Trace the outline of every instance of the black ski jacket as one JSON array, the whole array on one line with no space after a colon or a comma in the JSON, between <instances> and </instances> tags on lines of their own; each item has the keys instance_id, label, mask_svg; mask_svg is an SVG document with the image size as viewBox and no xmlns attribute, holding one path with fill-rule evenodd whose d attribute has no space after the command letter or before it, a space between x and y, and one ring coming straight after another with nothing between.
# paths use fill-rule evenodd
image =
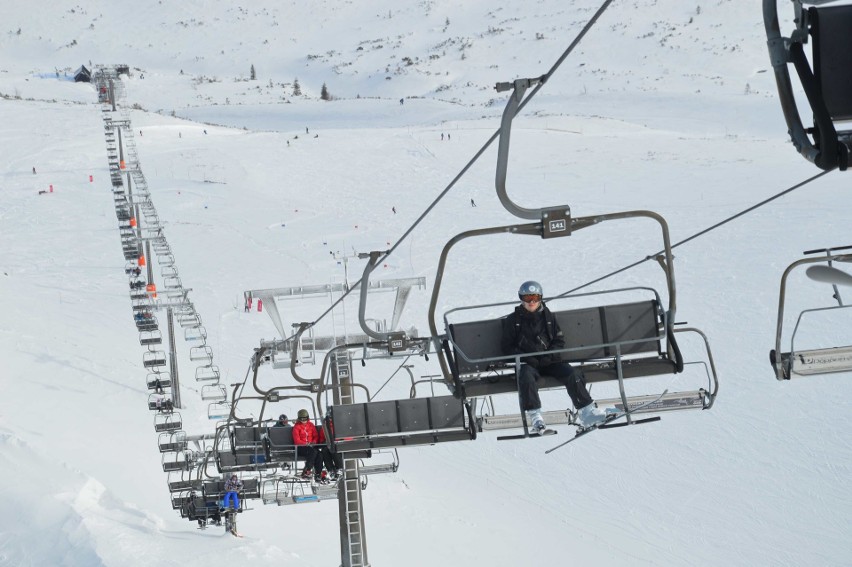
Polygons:
<instances>
[{"instance_id":1,"label":"black ski jacket","mask_svg":"<svg viewBox=\"0 0 852 567\"><path fill-rule=\"evenodd\" d=\"M561 349L565 348L565 340L556 318L543 302L535 312L529 312L521 305L516 306L515 310L503 320L502 327L501 347L504 354L509 355L530 353ZM562 361L561 352L536 356L526 357L521 360L535 368L543 367Z\"/></svg>"}]
</instances>

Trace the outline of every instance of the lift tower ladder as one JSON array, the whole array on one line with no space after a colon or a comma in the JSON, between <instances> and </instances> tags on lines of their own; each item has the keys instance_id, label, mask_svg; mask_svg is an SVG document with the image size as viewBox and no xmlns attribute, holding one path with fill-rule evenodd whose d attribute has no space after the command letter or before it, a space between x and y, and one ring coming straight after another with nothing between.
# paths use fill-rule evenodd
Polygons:
<instances>
[{"instance_id":1,"label":"lift tower ladder","mask_svg":"<svg viewBox=\"0 0 852 567\"><path fill-rule=\"evenodd\" d=\"M370 567L367 559L365 525L362 504L362 495L358 459L348 458L344 455L344 467L338 495L340 524L340 535L342 567ZM335 405L354 404L354 398L352 385L350 353L343 349L332 356L331 366L332 380L334 384Z\"/></svg>"}]
</instances>

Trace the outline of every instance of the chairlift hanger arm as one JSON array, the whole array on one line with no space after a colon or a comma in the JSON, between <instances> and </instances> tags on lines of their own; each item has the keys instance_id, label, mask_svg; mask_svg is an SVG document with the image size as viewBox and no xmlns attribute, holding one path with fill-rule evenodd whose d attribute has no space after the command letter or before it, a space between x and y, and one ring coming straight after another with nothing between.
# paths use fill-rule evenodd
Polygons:
<instances>
[{"instance_id":1,"label":"chairlift hanger arm","mask_svg":"<svg viewBox=\"0 0 852 567\"><path fill-rule=\"evenodd\" d=\"M808 11L803 9L803 4L815 5L826 4L830 0L793 0L796 27L789 38L781 36L776 0L763 0L763 14L769 54L774 73L781 106L793 145L802 156L822 169L827 171L835 168L846 169L849 157L849 147L839 138L819 85L804 53L803 44L807 43L811 29ZM814 115L814 143L809 139L796 103L788 66L790 62L794 64Z\"/></svg>"},{"instance_id":2,"label":"chairlift hanger arm","mask_svg":"<svg viewBox=\"0 0 852 567\"><path fill-rule=\"evenodd\" d=\"M528 209L520 206L513 202L507 193L506 184L511 130L513 118L519 113L519 106L524 98L524 94L529 87L538 83L543 84L546 76L533 79L519 79L512 82L498 83L495 89L499 92L512 89L513 91L506 104L502 117L498 146L498 153L496 170L495 183L498 198L503 206L510 214L523 219L538 219L542 217L543 209Z\"/></svg>"},{"instance_id":3,"label":"chairlift hanger arm","mask_svg":"<svg viewBox=\"0 0 852 567\"><path fill-rule=\"evenodd\" d=\"M368 261L365 266L361 281L360 291L359 312L359 324L366 335L377 340L384 341L388 340L390 333L379 333L374 331L367 325L365 316L367 299L369 288L369 277L381 257L386 257L388 253L379 251L372 251L368 254L359 255L359 257L366 257Z\"/></svg>"}]
</instances>

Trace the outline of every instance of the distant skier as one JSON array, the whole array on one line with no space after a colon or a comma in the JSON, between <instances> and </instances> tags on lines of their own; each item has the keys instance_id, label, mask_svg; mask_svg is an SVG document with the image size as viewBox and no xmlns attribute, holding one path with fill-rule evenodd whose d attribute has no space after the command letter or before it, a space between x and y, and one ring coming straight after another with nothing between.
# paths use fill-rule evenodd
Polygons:
<instances>
[{"instance_id":1,"label":"distant skier","mask_svg":"<svg viewBox=\"0 0 852 567\"><path fill-rule=\"evenodd\" d=\"M34 166L32 169L32 172L35 176L36 172L36 168Z\"/></svg>"},{"instance_id":2,"label":"distant skier","mask_svg":"<svg viewBox=\"0 0 852 567\"><path fill-rule=\"evenodd\" d=\"M444 138L444 134L442 131L441 135L441 139L443 142Z\"/></svg>"},{"instance_id":3,"label":"distant skier","mask_svg":"<svg viewBox=\"0 0 852 567\"><path fill-rule=\"evenodd\" d=\"M542 374L551 376L565 385L574 406L578 411L580 424L585 428L600 423L606 420L606 412L596 406L587 389L584 374L562 360L562 352L522 357L518 380L519 394L522 406L532 427L532 432L542 434L547 428L541 414L541 404L536 381ZM519 287L518 296L521 302L503 321L501 343L502 351L508 355L515 355L565 349L565 340L556 318L543 302L541 285L535 281L526 281Z\"/></svg>"},{"instance_id":4,"label":"distant skier","mask_svg":"<svg viewBox=\"0 0 852 567\"><path fill-rule=\"evenodd\" d=\"M471 207L475 207L477 206L473 198L470 199Z\"/></svg>"},{"instance_id":5,"label":"distant skier","mask_svg":"<svg viewBox=\"0 0 852 567\"><path fill-rule=\"evenodd\" d=\"M399 101L400 105L404 105L404 100L402 97Z\"/></svg>"},{"instance_id":6,"label":"distant skier","mask_svg":"<svg viewBox=\"0 0 852 567\"><path fill-rule=\"evenodd\" d=\"M392 210L393 214L396 214L397 212L394 205L393 207L392 205Z\"/></svg>"}]
</instances>

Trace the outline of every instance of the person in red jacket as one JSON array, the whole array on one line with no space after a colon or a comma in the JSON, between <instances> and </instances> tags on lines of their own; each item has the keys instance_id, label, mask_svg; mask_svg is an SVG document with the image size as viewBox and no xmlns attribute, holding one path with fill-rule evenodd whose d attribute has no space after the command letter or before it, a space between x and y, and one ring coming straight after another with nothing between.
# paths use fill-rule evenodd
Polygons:
<instances>
[{"instance_id":1,"label":"person in red jacket","mask_svg":"<svg viewBox=\"0 0 852 567\"><path fill-rule=\"evenodd\" d=\"M296 447L296 453L297 459L305 459L305 466L300 477L307 479L311 478L313 468L316 468L316 480L320 480L322 467L322 457L315 446L319 441L319 435L316 427L309 417L309 412L305 409L300 409L297 414L298 418L293 427L293 442Z\"/></svg>"}]
</instances>

